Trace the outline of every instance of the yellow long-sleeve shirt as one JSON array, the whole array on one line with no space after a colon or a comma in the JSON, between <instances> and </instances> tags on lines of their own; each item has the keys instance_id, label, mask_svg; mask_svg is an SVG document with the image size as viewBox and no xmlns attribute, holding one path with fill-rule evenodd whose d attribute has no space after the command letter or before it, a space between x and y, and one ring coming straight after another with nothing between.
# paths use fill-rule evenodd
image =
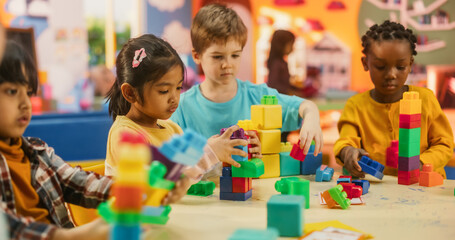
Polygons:
<instances>
[{"instance_id":1,"label":"yellow long-sleeve shirt","mask_svg":"<svg viewBox=\"0 0 455 240\"><path fill-rule=\"evenodd\" d=\"M338 128L340 135L334 146L334 152L338 163L343 164L340 160L339 156L342 149L347 146L352 146L358 148L362 148L367 151L372 159L379 162L384 165L386 160L386 150L392 140L398 140L399 130L399 101L392 103L379 103L372 99L370 95L370 90L365 92L358 94L348 99L338 124ZM453 136L451 127L436 98L431 90L425 88L413 86L409 86L409 91L414 91L418 92L422 101L421 126L420 147L420 160L423 164L428 163L432 163L435 171L441 174L445 177L444 167L453 155ZM391 175L396 175L398 170L386 167L383 173Z\"/></svg>"}]
</instances>

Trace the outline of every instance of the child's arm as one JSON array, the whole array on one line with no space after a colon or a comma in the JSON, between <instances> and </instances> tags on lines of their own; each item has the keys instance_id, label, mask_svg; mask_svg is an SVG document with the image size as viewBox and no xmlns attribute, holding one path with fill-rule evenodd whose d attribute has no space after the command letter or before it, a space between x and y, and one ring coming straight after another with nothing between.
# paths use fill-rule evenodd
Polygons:
<instances>
[{"instance_id":1,"label":"child's arm","mask_svg":"<svg viewBox=\"0 0 455 240\"><path fill-rule=\"evenodd\" d=\"M362 169L358 163L359 159L364 155L368 155L368 153L363 149L357 148L350 146L345 146L341 151L339 156L341 161L343 162L346 169L352 176L357 177L364 178L365 176L364 171L363 173Z\"/></svg>"},{"instance_id":2,"label":"child's arm","mask_svg":"<svg viewBox=\"0 0 455 240\"><path fill-rule=\"evenodd\" d=\"M58 228L51 234L49 239L54 240L59 240L63 239L68 240L82 240L80 239L89 240L98 240L109 239L110 226L100 218L91 222L75 228L70 229Z\"/></svg>"},{"instance_id":3,"label":"child's arm","mask_svg":"<svg viewBox=\"0 0 455 240\"><path fill-rule=\"evenodd\" d=\"M319 111L317 107L313 102L309 100L305 100L300 104L299 111L299 116L303 118L303 123L300 132L300 147L304 149L304 154L308 153L311 143L314 139L315 143L314 157L322 151L323 144L323 140L322 131L320 125Z\"/></svg>"}]
</instances>

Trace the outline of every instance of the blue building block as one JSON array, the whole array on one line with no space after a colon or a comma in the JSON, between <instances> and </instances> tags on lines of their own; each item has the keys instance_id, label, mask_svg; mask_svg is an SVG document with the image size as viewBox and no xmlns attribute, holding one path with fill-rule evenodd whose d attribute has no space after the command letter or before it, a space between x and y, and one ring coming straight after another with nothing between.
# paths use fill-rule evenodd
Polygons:
<instances>
[{"instance_id":1,"label":"blue building block","mask_svg":"<svg viewBox=\"0 0 455 240\"><path fill-rule=\"evenodd\" d=\"M140 234L141 230L139 224L133 225L122 225L114 224L111 229L110 235L110 239L113 240L126 240L124 239L133 240L139 240L140 238Z\"/></svg>"},{"instance_id":2,"label":"blue building block","mask_svg":"<svg viewBox=\"0 0 455 240\"><path fill-rule=\"evenodd\" d=\"M444 167L444 168L446 172L446 175L447 179L455 180L455 167L447 166Z\"/></svg>"},{"instance_id":3,"label":"blue building block","mask_svg":"<svg viewBox=\"0 0 455 240\"><path fill-rule=\"evenodd\" d=\"M334 169L326 166L327 165L321 165L318 169L317 167L315 181L317 182L328 181L326 182L331 181L332 178L334 173Z\"/></svg>"},{"instance_id":4,"label":"blue building block","mask_svg":"<svg viewBox=\"0 0 455 240\"><path fill-rule=\"evenodd\" d=\"M279 152L280 160L280 175L283 176L300 175L301 169L301 163L303 162L296 160L290 156L290 152L281 152L280 154Z\"/></svg>"},{"instance_id":5,"label":"blue building block","mask_svg":"<svg viewBox=\"0 0 455 240\"><path fill-rule=\"evenodd\" d=\"M249 192L244 193L240 193L224 192L220 192L220 200L226 200L241 201L245 201L252 197L252 190L247 191Z\"/></svg>"},{"instance_id":6,"label":"blue building block","mask_svg":"<svg viewBox=\"0 0 455 240\"><path fill-rule=\"evenodd\" d=\"M364 172L369 174L377 178L382 180L382 179L384 175L383 173L384 169L384 165L383 165L378 162L373 160L367 156L362 156L358 163Z\"/></svg>"},{"instance_id":7,"label":"blue building block","mask_svg":"<svg viewBox=\"0 0 455 240\"><path fill-rule=\"evenodd\" d=\"M238 229L227 239L230 240L275 240L278 238L279 234L278 230L274 228L270 228L268 229L263 230L255 229Z\"/></svg>"},{"instance_id":8,"label":"blue building block","mask_svg":"<svg viewBox=\"0 0 455 240\"><path fill-rule=\"evenodd\" d=\"M159 149L162 154L170 160L179 163L190 166L196 165L202 156L203 154L203 148L206 144L206 140L198 134L190 129L187 129L182 136L175 135L168 141L163 144Z\"/></svg>"},{"instance_id":9,"label":"blue building block","mask_svg":"<svg viewBox=\"0 0 455 240\"><path fill-rule=\"evenodd\" d=\"M279 232L280 236L287 237L298 237L303 235L304 217L304 213L305 197L298 195L273 195L267 203L267 228L276 228Z\"/></svg>"},{"instance_id":10,"label":"blue building block","mask_svg":"<svg viewBox=\"0 0 455 240\"><path fill-rule=\"evenodd\" d=\"M362 190L362 195L366 194L366 192L367 194L370 186L370 182L367 180L361 180L357 179L359 180L352 180L352 184L353 182L354 184L362 187L363 191Z\"/></svg>"},{"instance_id":11,"label":"blue building block","mask_svg":"<svg viewBox=\"0 0 455 240\"><path fill-rule=\"evenodd\" d=\"M231 167L223 167L222 170L222 176L227 177L232 177L232 172Z\"/></svg>"},{"instance_id":12,"label":"blue building block","mask_svg":"<svg viewBox=\"0 0 455 240\"><path fill-rule=\"evenodd\" d=\"M244 157L239 155L231 155L232 159L238 162L247 161L248 161L248 155ZM239 145L240 146L235 146L233 147L241 150L247 153L248 154L248 147L249 146L245 146Z\"/></svg>"},{"instance_id":13,"label":"blue building block","mask_svg":"<svg viewBox=\"0 0 455 240\"><path fill-rule=\"evenodd\" d=\"M337 184L344 183L351 183L351 179L347 178L338 178L337 180Z\"/></svg>"},{"instance_id":14,"label":"blue building block","mask_svg":"<svg viewBox=\"0 0 455 240\"><path fill-rule=\"evenodd\" d=\"M232 177L222 176L220 178L220 193L223 192L225 192L232 193L233 189L232 182Z\"/></svg>"},{"instance_id":15,"label":"blue building block","mask_svg":"<svg viewBox=\"0 0 455 240\"><path fill-rule=\"evenodd\" d=\"M308 153L305 158L305 159L301 164L301 173L302 175L306 175L315 174L317 169L322 165L322 153L320 153L315 157L313 154L313 152L308 152Z\"/></svg>"}]
</instances>

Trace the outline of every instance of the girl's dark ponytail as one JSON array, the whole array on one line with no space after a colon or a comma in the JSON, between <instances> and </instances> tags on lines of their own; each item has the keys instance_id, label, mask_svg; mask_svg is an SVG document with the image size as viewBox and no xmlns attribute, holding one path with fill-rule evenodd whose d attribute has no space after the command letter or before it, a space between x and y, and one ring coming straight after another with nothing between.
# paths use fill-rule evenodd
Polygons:
<instances>
[{"instance_id":1,"label":"girl's dark ponytail","mask_svg":"<svg viewBox=\"0 0 455 240\"><path fill-rule=\"evenodd\" d=\"M131 104L123 97L120 83L116 80L115 82L108 93L106 98L109 102L109 113L112 117L114 121L118 115L125 115L128 113Z\"/></svg>"}]
</instances>

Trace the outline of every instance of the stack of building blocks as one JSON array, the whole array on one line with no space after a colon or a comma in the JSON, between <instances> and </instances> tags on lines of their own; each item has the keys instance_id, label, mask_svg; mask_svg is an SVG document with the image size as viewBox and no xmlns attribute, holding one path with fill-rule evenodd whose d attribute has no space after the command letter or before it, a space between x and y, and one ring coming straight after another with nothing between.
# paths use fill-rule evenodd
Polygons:
<instances>
[{"instance_id":1,"label":"stack of building blocks","mask_svg":"<svg viewBox=\"0 0 455 240\"><path fill-rule=\"evenodd\" d=\"M269 228L264 230L254 229L238 229L227 239L230 240L274 240L278 239L279 233L277 229L273 228Z\"/></svg>"},{"instance_id":2,"label":"stack of building blocks","mask_svg":"<svg viewBox=\"0 0 455 240\"><path fill-rule=\"evenodd\" d=\"M253 125L257 127L258 134L262 149L261 152L263 156L264 168L264 174L260 178L280 177L280 164L281 140L282 114L282 109L281 105L278 105L278 100L276 96L270 96L266 95L262 97L260 105L251 105L251 120Z\"/></svg>"},{"instance_id":3,"label":"stack of building blocks","mask_svg":"<svg viewBox=\"0 0 455 240\"><path fill-rule=\"evenodd\" d=\"M337 181L337 184L344 183L351 183L352 179L352 176L343 175L339 176L339 177Z\"/></svg>"},{"instance_id":4,"label":"stack of building blocks","mask_svg":"<svg viewBox=\"0 0 455 240\"><path fill-rule=\"evenodd\" d=\"M326 165L322 165L316 170L316 174L315 181L317 182L321 182L325 181L327 182L331 181L332 178L334 173L334 169L329 167Z\"/></svg>"},{"instance_id":5,"label":"stack of building blocks","mask_svg":"<svg viewBox=\"0 0 455 240\"><path fill-rule=\"evenodd\" d=\"M373 160L367 156L362 156L358 163L362 169L362 171L375 177L381 180L383 180L382 179L384 175L383 173L384 169L384 165L383 165L378 162Z\"/></svg>"},{"instance_id":6,"label":"stack of building blocks","mask_svg":"<svg viewBox=\"0 0 455 240\"><path fill-rule=\"evenodd\" d=\"M284 143L283 141L281 144L281 150L279 154L280 162L280 174L281 176L285 176L300 175L301 169L301 162L296 160L290 156L291 148L292 150L292 145L288 142Z\"/></svg>"},{"instance_id":7,"label":"stack of building blocks","mask_svg":"<svg viewBox=\"0 0 455 240\"><path fill-rule=\"evenodd\" d=\"M364 180L356 179L357 180L352 180L352 184L353 183L358 186L362 187L362 195L364 195L364 194L368 193L368 192L370 185L370 184L368 180Z\"/></svg>"},{"instance_id":8,"label":"stack of building blocks","mask_svg":"<svg viewBox=\"0 0 455 240\"><path fill-rule=\"evenodd\" d=\"M347 194L347 198L352 199L354 198L358 198L362 195L363 191L362 187L357 185L353 183L348 183L344 182L339 184L342 185L343 189Z\"/></svg>"},{"instance_id":9,"label":"stack of building blocks","mask_svg":"<svg viewBox=\"0 0 455 240\"><path fill-rule=\"evenodd\" d=\"M398 149L399 147L398 140L392 140L391 143L390 148L389 146L386 150L386 166L393 168L398 168L398 154L399 150Z\"/></svg>"},{"instance_id":10,"label":"stack of building blocks","mask_svg":"<svg viewBox=\"0 0 455 240\"><path fill-rule=\"evenodd\" d=\"M424 164L423 169L422 167L422 172L420 173L419 184L421 186L431 187L441 185L443 184L443 176L438 173L433 171L433 165L431 164Z\"/></svg>"},{"instance_id":11,"label":"stack of building blocks","mask_svg":"<svg viewBox=\"0 0 455 240\"><path fill-rule=\"evenodd\" d=\"M309 187L310 183L309 180L304 179L296 177L290 177L286 178L283 178L275 183L275 189L282 194L287 195L299 195L304 196L306 201L305 206L306 209L309 209L310 205L310 201L309 197L310 195L310 191Z\"/></svg>"},{"instance_id":12,"label":"stack of building blocks","mask_svg":"<svg viewBox=\"0 0 455 240\"><path fill-rule=\"evenodd\" d=\"M339 185L336 186L323 192L322 195L329 208L334 208L338 203L342 209L346 209L350 206L351 202L347 197L347 193L343 191L343 186Z\"/></svg>"},{"instance_id":13,"label":"stack of building blocks","mask_svg":"<svg viewBox=\"0 0 455 240\"><path fill-rule=\"evenodd\" d=\"M304 211L305 199L303 196L295 195L273 195L267 203L267 228L274 228L278 230L280 236L285 237L298 237L303 234L304 216Z\"/></svg>"},{"instance_id":14,"label":"stack of building blocks","mask_svg":"<svg viewBox=\"0 0 455 240\"><path fill-rule=\"evenodd\" d=\"M188 189L187 194L190 195L203 196L207 196L212 195L215 188L215 183L211 181L201 181L195 184L194 184Z\"/></svg>"},{"instance_id":15,"label":"stack of building blocks","mask_svg":"<svg viewBox=\"0 0 455 240\"><path fill-rule=\"evenodd\" d=\"M419 182L420 152L420 148L421 102L418 92L404 92L402 101L400 100L399 132L398 175L398 184L407 185L413 184Z\"/></svg>"}]
</instances>

